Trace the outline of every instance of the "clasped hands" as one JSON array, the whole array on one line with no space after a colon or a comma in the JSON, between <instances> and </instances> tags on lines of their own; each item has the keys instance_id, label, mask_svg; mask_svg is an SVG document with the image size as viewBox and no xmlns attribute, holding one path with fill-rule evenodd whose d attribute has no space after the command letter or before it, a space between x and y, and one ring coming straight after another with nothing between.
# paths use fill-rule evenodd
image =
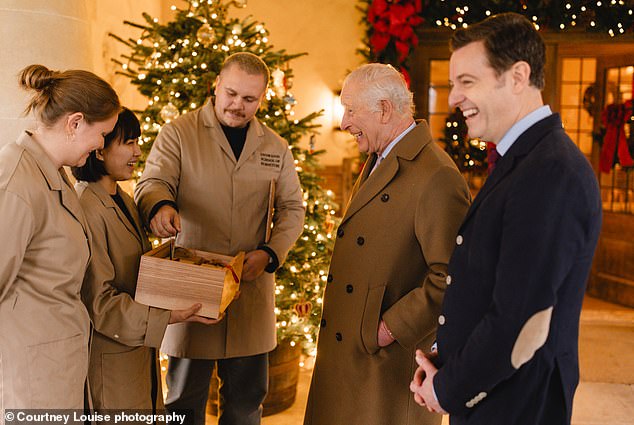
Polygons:
<instances>
[{"instance_id":1,"label":"clasped hands","mask_svg":"<svg viewBox=\"0 0 634 425\"><path fill-rule=\"evenodd\" d=\"M448 414L440 405L434 393L433 383L433 379L438 370L432 361L438 356L437 351L425 354L422 350L416 350L416 361L419 366L415 372L412 382L410 384L410 389L414 394L414 398L417 404L427 408L431 412L443 414Z\"/></svg>"},{"instance_id":2,"label":"clasped hands","mask_svg":"<svg viewBox=\"0 0 634 425\"><path fill-rule=\"evenodd\" d=\"M438 356L437 351L426 354L420 350L416 350L416 361L419 366L415 372L412 382L410 384L410 389L414 394L414 398L417 404L427 408L431 412L443 414L447 413L440 405L434 393L433 384L433 379L438 370L432 361ZM380 320L379 322L377 340L379 347L385 347L396 341L384 321Z\"/></svg>"}]
</instances>

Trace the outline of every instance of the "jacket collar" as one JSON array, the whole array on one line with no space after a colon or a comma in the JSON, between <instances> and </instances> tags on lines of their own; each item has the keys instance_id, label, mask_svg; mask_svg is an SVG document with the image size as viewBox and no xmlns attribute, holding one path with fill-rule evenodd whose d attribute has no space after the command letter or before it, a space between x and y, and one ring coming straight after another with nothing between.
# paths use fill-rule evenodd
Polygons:
<instances>
[{"instance_id":1,"label":"jacket collar","mask_svg":"<svg viewBox=\"0 0 634 425\"><path fill-rule=\"evenodd\" d=\"M134 237L138 240L140 244L144 245L143 230L137 208L135 204L129 201L129 197L125 195L119 185L117 185L117 192L125 204L135 223L130 223L130 221L125 214L119 207L105 188L97 182L83 183L80 184L85 185L85 190L90 190L102 204L106 208L113 209L115 212L119 220Z\"/></svg>"},{"instance_id":2,"label":"jacket collar","mask_svg":"<svg viewBox=\"0 0 634 425\"><path fill-rule=\"evenodd\" d=\"M59 192L61 202L64 207L81 225L87 238L89 234L87 224L79 200L71 182L63 167L56 169L51 158L36 140L32 136L32 132L26 131L17 139L17 144L25 149L33 158L47 183L50 190Z\"/></svg>"},{"instance_id":3,"label":"jacket collar","mask_svg":"<svg viewBox=\"0 0 634 425\"><path fill-rule=\"evenodd\" d=\"M62 191L63 177L65 174L61 168L57 169L50 157L37 141L33 138L33 134L29 131L25 131L18 139L16 143L30 153L48 184L50 190Z\"/></svg>"},{"instance_id":4,"label":"jacket collar","mask_svg":"<svg viewBox=\"0 0 634 425\"><path fill-rule=\"evenodd\" d=\"M484 185L474 200L464 220L465 223L472 215L482 202L492 191L517 165L522 159L526 156L540 143L546 141L546 135L555 130L563 128L559 114L553 112L553 114L537 122L522 133L505 154L498 159L494 171L486 180Z\"/></svg>"},{"instance_id":5,"label":"jacket collar","mask_svg":"<svg viewBox=\"0 0 634 425\"><path fill-rule=\"evenodd\" d=\"M379 193L383 189L384 189L397 174L400 166L399 158L405 161L411 161L432 141L427 123L421 120L417 123L416 127L404 136L394 147L376 170L371 175L369 174L376 160L376 154L371 155L365 165L360 176L353 189L350 201L346 209L342 223L346 221L357 212Z\"/></svg>"},{"instance_id":6,"label":"jacket collar","mask_svg":"<svg viewBox=\"0 0 634 425\"><path fill-rule=\"evenodd\" d=\"M236 164L236 168L240 168L256 150L261 142L264 135L264 130L262 124L255 118L251 119L247 133L245 144L239 159L236 161L233 151L227 139L215 114L213 101L210 97L202 108L202 113L204 126L210 128L214 129L213 139L218 142L220 146L227 156Z\"/></svg>"}]
</instances>

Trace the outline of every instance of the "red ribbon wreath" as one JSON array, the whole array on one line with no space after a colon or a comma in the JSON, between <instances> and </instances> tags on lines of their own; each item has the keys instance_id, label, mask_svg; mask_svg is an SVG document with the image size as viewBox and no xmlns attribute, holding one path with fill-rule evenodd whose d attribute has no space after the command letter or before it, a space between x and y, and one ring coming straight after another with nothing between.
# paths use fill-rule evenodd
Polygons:
<instances>
[{"instance_id":1,"label":"red ribbon wreath","mask_svg":"<svg viewBox=\"0 0 634 425\"><path fill-rule=\"evenodd\" d=\"M630 154L624 129L625 125L632 117L632 101L630 100L622 104L613 104L609 105L603 110L601 119L606 131L600 156L600 171L604 173L609 173L613 166L616 152L618 156L619 162L623 167L630 167L634 165L634 162Z\"/></svg>"}]
</instances>

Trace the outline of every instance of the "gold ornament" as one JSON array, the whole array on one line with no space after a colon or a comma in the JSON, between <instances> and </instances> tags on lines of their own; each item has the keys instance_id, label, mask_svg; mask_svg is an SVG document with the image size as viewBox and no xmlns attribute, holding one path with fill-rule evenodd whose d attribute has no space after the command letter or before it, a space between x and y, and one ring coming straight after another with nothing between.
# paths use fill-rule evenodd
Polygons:
<instances>
[{"instance_id":1,"label":"gold ornament","mask_svg":"<svg viewBox=\"0 0 634 425\"><path fill-rule=\"evenodd\" d=\"M177 118L180 114L177 108L170 102L162 108L160 112L160 115L166 124L167 123Z\"/></svg>"},{"instance_id":2,"label":"gold ornament","mask_svg":"<svg viewBox=\"0 0 634 425\"><path fill-rule=\"evenodd\" d=\"M236 7L243 8L245 8L247 5L247 0L234 0L233 3Z\"/></svg>"},{"instance_id":3,"label":"gold ornament","mask_svg":"<svg viewBox=\"0 0 634 425\"><path fill-rule=\"evenodd\" d=\"M297 303L293 306L293 308L298 317L303 318L309 315L312 309L312 303L309 301L305 301Z\"/></svg>"},{"instance_id":4,"label":"gold ornament","mask_svg":"<svg viewBox=\"0 0 634 425\"><path fill-rule=\"evenodd\" d=\"M332 232L334 229L335 223L330 213L328 213L326 217L325 224L325 229L327 233L332 233Z\"/></svg>"},{"instance_id":5,"label":"gold ornament","mask_svg":"<svg viewBox=\"0 0 634 425\"><path fill-rule=\"evenodd\" d=\"M205 46L212 44L216 39L216 35L214 30L208 23L204 23L198 30L196 34L197 40Z\"/></svg>"},{"instance_id":6,"label":"gold ornament","mask_svg":"<svg viewBox=\"0 0 634 425\"><path fill-rule=\"evenodd\" d=\"M237 23L232 26L232 28L231 33L235 35L240 35L242 32L242 25L238 23Z\"/></svg>"}]
</instances>

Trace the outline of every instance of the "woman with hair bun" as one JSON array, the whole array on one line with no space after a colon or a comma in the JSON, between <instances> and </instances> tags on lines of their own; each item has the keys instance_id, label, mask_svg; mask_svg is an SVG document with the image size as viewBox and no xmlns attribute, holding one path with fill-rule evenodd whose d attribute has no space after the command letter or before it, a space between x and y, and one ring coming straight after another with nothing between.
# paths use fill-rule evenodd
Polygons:
<instances>
[{"instance_id":1,"label":"woman with hair bun","mask_svg":"<svg viewBox=\"0 0 634 425\"><path fill-rule=\"evenodd\" d=\"M93 239L93 255L85 277L81 292L94 326L88 375L94 409L151 409L155 411L164 409L157 352L168 324L185 321L214 324L219 321L195 315L202 305L194 304L189 309L171 311L147 306L134 301L140 257L151 248L132 198L117 183L132 178L135 165L141 153L138 143L140 124L133 112L125 107L119 114L114 130L105 137L104 147L91 152L84 166L71 168L78 182L76 187Z\"/></svg>"},{"instance_id":2,"label":"woman with hair bun","mask_svg":"<svg viewBox=\"0 0 634 425\"><path fill-rule=\"evenodd\" d=\"M3 248L0 252L0 419L6 409L84 409L85 382L87 374L90 325L88 314L80 298L80 288L91 254L91 245L88 227L77 196L62 166L82 166L90 152L103 146L104 136L112 131L121 108L117 94L108 83L90 72L78 70L52 71L41 65L29 65L20 72L19 81L21 87L34 92L25 112L35 114L36 130L26 131L14 142L8 144L0 150L0 232Z\"/></svg>"}]
</instances>

